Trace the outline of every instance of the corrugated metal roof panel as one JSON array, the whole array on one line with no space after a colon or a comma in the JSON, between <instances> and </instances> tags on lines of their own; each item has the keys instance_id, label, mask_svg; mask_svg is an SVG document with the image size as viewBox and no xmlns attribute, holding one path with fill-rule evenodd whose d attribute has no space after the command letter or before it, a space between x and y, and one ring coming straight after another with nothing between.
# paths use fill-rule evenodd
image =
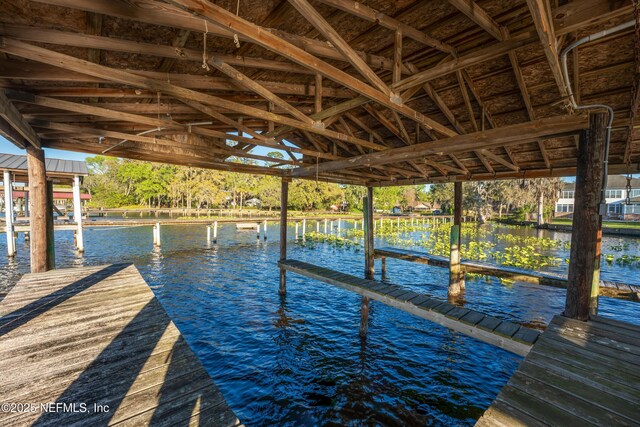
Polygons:
<instances>
[{"instance_id":1,"label":"corrugated metal roof panel","mask_svg":"<svg viewBox=\"0 0 640 427\"><path fill-rule=\"evenodd\" d=\"M88 175L88 170L84 161L63 160L59 159L47 158L45 161L45 167L47 172L72 175ZM0 170L6 169L15 170L27 170L27 160L26 156L6 154L0 152Z\"/></svg>"}]
</instances>

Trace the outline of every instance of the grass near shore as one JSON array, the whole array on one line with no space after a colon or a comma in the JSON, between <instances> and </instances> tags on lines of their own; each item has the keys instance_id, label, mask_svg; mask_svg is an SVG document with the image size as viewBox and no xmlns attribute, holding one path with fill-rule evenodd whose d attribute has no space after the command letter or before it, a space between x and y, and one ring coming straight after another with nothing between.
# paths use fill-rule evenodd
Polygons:
<instances>
[{"instance_id":1,"label":"grass near shore","mask_svg":"<svg viewBox=\"0 0 640 427\"><path fill-rule=\"evenodd\" d=\"M636 229L640 230L640 222L622 221L603 221L603 228L608 228L631 229ZM572 219L553 219L552 224L563 225L572 225Z\"/></svg>"}]
</instances>

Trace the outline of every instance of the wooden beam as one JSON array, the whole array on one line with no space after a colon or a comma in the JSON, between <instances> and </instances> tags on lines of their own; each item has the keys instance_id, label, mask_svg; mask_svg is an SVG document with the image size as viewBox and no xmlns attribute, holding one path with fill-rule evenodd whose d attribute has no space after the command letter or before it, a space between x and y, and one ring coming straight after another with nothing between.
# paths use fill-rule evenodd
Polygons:
<instances>
[{"instance_id":1,"label":"wooden beam","mask_svg":"<svg viewBox=\"0 0 640 427\"><path fill-rule=\"evenodd\" d=\"M562 74L558 52L558 45L552 20L551 15L549 0L527 0L527 4L529 9L546 57L553 77L560 94L563 99L567 98L568 94Z\"/></svg>"},{"instance_id":2,"label":"wooden beam","mask_svg":"<svg viewBox=\"0 0 640 427\"><path fill-rule=\"evenodd\" d=\"M620 17L629 18L633 13L633 2L630 0L614 1L608 0L582 0L570 2L558 7L553 10L553 28L555 28L556 36L560 36L592 26L597 26Z\"/></svg>"},{"instance_id":3,"label":"wooden beam","mask_svg":"<svg viewBox=\"0 0 640 427\"><path fill-rule=\"evenodd\" d=\"M205 27L201 18L169 4L152 0L138 0L134 3L124 0L93 0L89 2L84 2L76 0L34 0L35 2L93 12L149 24L184 29L201 34L205 32ZM341 61L345 61L344 57L334 48L322 41L299 36L271 28L257 27L263 32L268 32L281 38L314 55ZM378 55L372 55L358 52L373 68L392 70L392 61ZM231 30L214 26L208 26L209 34L233 40L235 34L239 35L240 40L253 43L253 40Z\"/></svg>"},{"instance_id":4,"label":"wooden beam","mask_svg":"<svg viewBox=\"0 0 640 427\"><path fill-rule=\"evenodd\" d=\"M500 156L488 150L484 149L480 149L479 151L482 155L491 159L514 171L519 171L520 169L519 167L511 163Z\"/></svg>"},{"instance_id":5,"label":"wooden beam","mask_svg":"<svg viewBox=\"0 0 640 427\"><path fill-rule=\"evenodd\" d=\"M30 145L28 141L10 125L4 118L0 117L0 135L4 137L9 141L18 147L24 149L28 145Z\"/></svg>"},{"instance_id":6,"label":"wooden beam","mask_svg":"<svg viewBox=\"0 0 640 427\"><path fill-rule=\"evenodd\" d=\"M123 112L87 104L83 104L36 95L24 92L12 91L8 91L6 95L15 101L56 109L89 115L109 118L126 121L134 123L145 124L156 127L164 127L183 128L182 124L172 121L152 118L137 114Z\"/></svg>"},{"instance_id":7,"label":"wooden beam","mask_svg":"<svg viewBox=\"0 0 640 427\"><path fill-rule=\"evenodd\" d=\"M470 121L472 125L474 130L476 131L480 130L476 120L475 115L466 86L462 73L459 70L456 75L460 88L461 93L469 115Z\"/></svg>"},{"instance_id":8,"label":"wooden beam","mask_svg":"<svg viewBox=\"0 0 640 427\"><path fill-rule=\"evenodd\" d=\"M382 80L350 46L307 0L289 0L290 4L308 21L338 50L365 79L375 87L387 96L391 96L391 92L388 87ZM396 66L394 62L394 71Z\"/></svg>"},{"instance_id":9,"label":"wooden beam","mask_svg":"<svg viewBox=\"0 0 640 427\"><path fill-rule=\"evenodd\" d=\"M394 63L392 77L392 83L394 84L401 80L402 64L402 45L403 33L399 30L395 30L394 47Z\"/></svg>"},{"instance_id":10,"label":"wooden beam","mask_svg":"<svg viewBox=\"0 0 640 427\"><path fill-rule=\"evenodd\" d=\"M245 36L257 44L303 66L316 71L325 77L337 82L386 107L392 109L445 135L452 136L456 133L409 107L399 102L400 98L389 96L389 89L383 92L380 88L375 88L367 84L345 72L321 60L286 40L272 33L263 31L257 26L241 18L219 6L209 2L203 4L198 0L168 0L173 4L222 28L234 31ZM306 2L306 0L291 0L297 2Z\"/></svg>"},{"instance_id":11,"label":"wooden beam","mask_svg":"<svg viewBox=\"0 0 640 427\"><path fill-rule=\"evenodd\" d=\"M0 116L17 132L27 141L33 146L37 148L41 147L40 141L36 133L33 129L24 119L18 110L7 97L4 91L0 89Z\"/></svg>"},{"instance_id":12,"label":"wooden beam","mask_svg":"<svg viewBox=\"0 0 640 427\"><path fill-rule=\"evenodd\" d=\"M473 152L476 156L481 162L487 171L491 174L495 174L495 171L487 159L480 150L474 150Z\"/></svg>"},{"instance_id":13,"label":"wooden beam","mask_svg":"<svg viewBox=\"0 0 640 427\"><path fill-rule=\"evenodd\" d=\"M309 124L314 125L315 121L304 114L299 110L258 83L245 75L233 67L220 60L213 56L208 62L217 69L232 79L235 83L252 91L266 99L267 101L272 102L282 108L294 117Z\"/></svg>"},{"instance_id":14,"label":"wooden beam","mask_svg":"<svg viewBox=\"0 0 640 427\"><path fill-rule=\"evenodd\" d=\"M319 114L322 110L322 99L323 93L322 74L315 74L315 82L314 105L314 113Z\"/></svg>"},{"instance_id":15,"label":"wooden beam","mask_svg":"<svg viewBox=\"0 0 640 427\"><path fill-rule=\"evenodd\" d=\"M506 54L510 51L527 45L535 41L538 38L527 32L512 37L510 41L499 42L487 47L473 52L466 55L462 55L450 61L445 62L439 65L412 75L391 86L394 91L404 91L423 84L437 78L476 64L487 61Z\"/></svg>"},{"instance_id":16,"label":"wooden beam","mask_svg":"<svg viewBox=\"0 0 640 427\"><path fill-rule=\"evenodd\" d=\"M57 66L69 70L98 77L109 81L161 92L180 98L199 102L205 104L218 106L236 112L265 120L269 120L296 128L303 129L331 138L337 139L375 149L383 149L383 147L365 140L352 137L305 123L276 114L207 94L188 89L160 80L154 79L92 63L67 55L8 38L0 38L0 51L6 52L22 57L45 63L55 62Z\"/></svg>"},{"instance_id":17,"label":"wooden beam","mask_svg":"<svg viewBox=\"0 0 640 427\"><path fill-rule=\"evenodd\" d=\"M483 9L473 0L448 0L449 3L455 7L461 12L495 38L502 41L500 25Z\"/></svg>"},{"instance_id":18,"label":"wooden beam","mask_svg":"<svg viewBox=\"0 0 640 427\"><path fill-rule=\"evenodd\" d=\"M317 0L321 3L329 5L363 19L375 23L393 31L399 31L406 36L418 42L447 53L455 53L455 48L448 44L438 40L415 28L403 23L360 2L349 0Z\"/></svg>"},{"instance_id":19,"label":"wooden beam","mask_svg":"<svg viewBox=\"0 0 640 427\"><path fill-rule=\"evenodd\" d=\"M582 116L559 116L478 132L454 137L386 150L339 161L325 162L319 164L318 168L321 172L366 166L388 164L403 161L412 160L436 153L454 153L483 148L487 149L511 144L528 142L547 137L575 132L586 127L586 118ZM292 176L307 176L314 171L307 167L292 170Z\"/></svg>"}]
</instances>

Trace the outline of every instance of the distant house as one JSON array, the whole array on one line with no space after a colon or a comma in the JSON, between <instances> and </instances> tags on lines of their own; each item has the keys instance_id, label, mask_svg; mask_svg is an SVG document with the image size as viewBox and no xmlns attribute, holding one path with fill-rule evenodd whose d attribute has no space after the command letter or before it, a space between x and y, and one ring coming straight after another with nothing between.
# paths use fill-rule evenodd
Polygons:
<instances>
[{"instance_id":1,"label":"distant house","mask_svg":"<svg viewBox=\"0 0 640 427\"><path fill-rule=\"evenodd\" d=\"M256 198L252 198L247 200L246 199L245 206L250 207L257 207L257 208L261 207L261 205L262 203L260 199Z\"/></svg>"},{"instance_id":2,"label":"distant house","mask_svg":"<svg viewBox=\"0 0 640 427\"><path fill-rule=\"evenodd\" d=\"M611 219L640 219L640 179L636 178L631 180L631 191L630 198L631 204L626 204L627 200L627 180L625 176L618 175L609 177L605 194L607 206L607 217ZM555 207L555 217L571 217L574 211L575 183L566 183L561 192Z\"/></svg>"}]
</instances>

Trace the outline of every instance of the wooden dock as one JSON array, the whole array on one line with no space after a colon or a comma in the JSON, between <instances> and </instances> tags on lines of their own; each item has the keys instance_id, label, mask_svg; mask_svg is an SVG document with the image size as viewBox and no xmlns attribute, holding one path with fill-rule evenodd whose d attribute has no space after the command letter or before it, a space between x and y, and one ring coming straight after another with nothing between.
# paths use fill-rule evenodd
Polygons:
<instances>
[{"instance_id":1,"label":"wooden dock","mask_svg":"<svg viewBox=\"0 0 640 427\"><path fill-rule=\"evenodd\" d=\"M538 340L510 380L475 426L481 427L496 426L505 427L530 426L640 426L640 327L626 323L603 318L584 322L556 316Z\"/></svg>"},{"instance_id":2,"label":"wooden dock","mask_svg":"<svg viewBox=\"0 0 640 427\"><path fill-rule=\"evenodd\" d=\"M135 267L129 263L104 266L68 269L25 275L0 304L0 403L29 404L0 413L0 425L37 425L41 426L84 425L191 425L236 426L240 423L209 375L183 338Z\"/></svg>"},{"instance_id":3,"label":"wooden dock","mask_svg":"<svg viewBox=\"0 0 640 427\"><path fill-rule=\"evenodd\" d=\"M567 276L560 274L534 271L515 267L498 265L479 261L467 260L462 260L461 264L466 272L493 276L516 281L520 281L562 288L567 288ZM425 252L388 247L383 247L374 251L376 258L387 257L439 267L449 268L449 257L433 255ZM637 301L640 296L640 286L608 281L600 281L601 295Z\"/></svg>"},{"instance_id":4,"label":"wooden dock","mask_svg":"<svg viewBox=\"0 0 640 427\"><path fill-rule=\"evenodd\" d=\"M361 278L296 260L279 261L280 268L340 287L410 313L448 328L522 356L526 355L541 332L476 311L454 305L442 300L408 290L399 286Z\"/></svg>"}]
</instances>

